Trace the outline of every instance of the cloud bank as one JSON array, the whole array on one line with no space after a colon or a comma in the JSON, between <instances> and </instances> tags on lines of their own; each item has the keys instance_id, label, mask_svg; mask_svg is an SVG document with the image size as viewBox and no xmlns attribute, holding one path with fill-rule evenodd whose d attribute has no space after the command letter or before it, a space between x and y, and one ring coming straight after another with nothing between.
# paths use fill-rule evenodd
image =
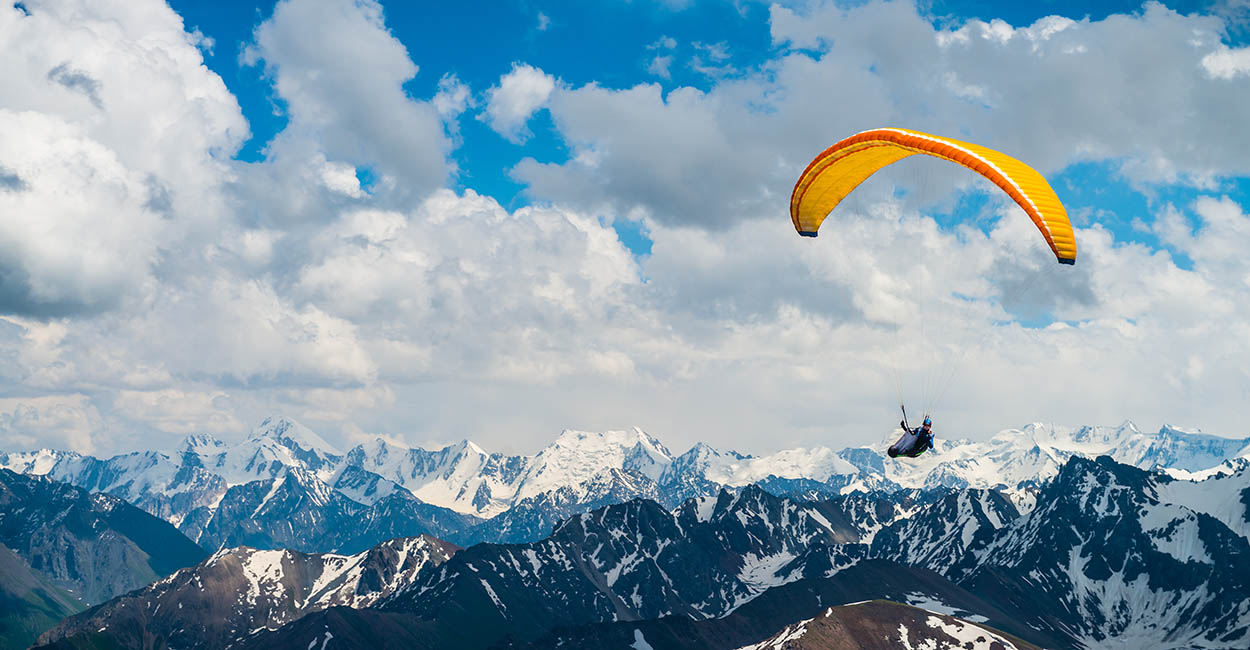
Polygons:
<instances>
[{"instance_id":1,"label":"cloud bank","mask_svg":"<svg viewBox=\"0 0 1250 650\"><path fill-rule=\"evenodd\" d=\"M707 88L563 83L559 72L517 63L486 89L444 75L428 98L403 89L422 72L374 2L284 0L257 26L242 59L267 77L289 121L255 163L233 158L250 134L237 100L203 62L199 38L162 2L27 2L28 13L0 8L0 57L11 62L0 82L0 323L0 449L55 446L102 452L169 446L188 431L238 435L270 411L284 411L345 442L374 431L422 444L470 436L488 447L531 452L562 426L590 429L641 425L678 444L703 440L752 452L794 445L864 444L887 434L898 400L937 402L942 434L980 436L1028 421L1173 423L1244 436L1238 415L1221 408L1250 394L1250 209L1227 196L1224 183L1247 176L1247 131L1227 128L1250 101L1243 51L1222 43L1223 18L1175 13L1158 4L1098 21L1047 18L1026 26L977 21L940 29L908 2L771 9L772 56L763 66L719 77ZM1057 270L1019 209L991 197L985 222L941 226L929 212L942 193L899 194L890 178L865 184L812 241L795 236L785 211L791 185L810 157L846 134L883 124L900 124L985 143L1033 163L1048 176L1087 160L1107 165L1139 188L1186 187L1198 198L1179 204L1155 203L1141 224L1162 246L1124 241L1094 219L1080 224L1078 265ZM523 148L542 109L569 155L548 160L524 148L511 172L533 201L513 209L472 188L452 190L463 121L475 118ZM653 244L649 256L631 254L611 225L618 219L642 221ZM942 169L931 184L978 191L973 176ZM728 61L710 44L704 58Z\"/></svg>"}]
</instances>

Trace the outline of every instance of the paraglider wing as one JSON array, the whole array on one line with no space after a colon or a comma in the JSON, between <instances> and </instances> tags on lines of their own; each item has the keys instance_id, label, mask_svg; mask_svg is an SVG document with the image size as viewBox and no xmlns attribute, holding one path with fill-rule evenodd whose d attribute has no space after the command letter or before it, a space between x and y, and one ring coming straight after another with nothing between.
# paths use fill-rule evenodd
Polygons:
<instances>
[{"instance_id":1,"label":"paraglider wing","mask_svg":"<svg viewBox=\"0 0 1250 650\"><path fill-rule=\"evenodd\" d=\"M1045 238L1060 263L1074 265L1076 256L1075 236L1064 207L1049 184L1035 169L1005 154L977 145L905 129L883 128L863 132L844 139L825 150L812 161L797 181L791 198L790 211L795 228L801 235L815 237L821 224L834 208L854 189L879 169L912 155L923 154L950 161L970 169L988 179L1010 196L1029 216Z\"/></svg>"}]
</instances>

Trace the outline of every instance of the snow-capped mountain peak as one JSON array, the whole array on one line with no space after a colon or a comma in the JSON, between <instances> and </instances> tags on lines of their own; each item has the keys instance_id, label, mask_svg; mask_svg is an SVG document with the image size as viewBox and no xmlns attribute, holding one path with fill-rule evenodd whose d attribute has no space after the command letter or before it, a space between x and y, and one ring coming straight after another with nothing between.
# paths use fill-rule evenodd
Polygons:
<instances>
[{"instance_id":1,"label":"snow-capped mountain peak","mask_svg":"<svg viewBox=\"0 0 1250 650\"><path fill-rule=\"evenodd\" d=\"M227 446L226 444L209 434L195 434L187 435L183 440L180 450L198 453L213 453Z\"/></svg>"},{"instance_id":2,"label":"snow-capped mountain peak","mask_svg":"<svg viewBox=\"0 0 1250 650\"><path fill-rule=\"evenodd\" d=\"M558 520L591 508L643 496L672 509L683 501L755 484L778 494L832 495L885 490L970 487L1002 490L1022 513L1030 510L1039 487L1055 476L1070 457L1107 455L1142 469L1163 468L1177 478L1196 478L1235 473L1250 461L1233 455L1250 453L1250 439L1233 440L1167 426L1154 433L1143 432L1129 420L1117 426L1072 428L1039 422L1001 432L988 440L972 441L938 434L936 452L913 459L888 459L879 447L789 449L756 457L699 443L675 457L659 440L638 428L599 432L566 430L534 456L490 453L467 439L436 450L408 447L380 437L341 454L320 436L289 418L271 417L240 442L223 443L205 435L187 437L178 453L138 452L102 459L48 450L0 455L0 465L21 473L42 474L93 491L106 492L125 499L181 528L192 539L209 539L211 549L234 533L212 522L224 502L236 505L221 516L247 515L261 505L275 513L301 511L300 498L336 510L332 513L306 513L318 525L351 517L363 507L386 513L387 521L438 521L439 530L464 532L452 541L526 541L544 536ZM417 504L456 513L417 514ZM287 522L273 517L287 535ZM378 520L377 532L390 525Z\"/></svg>"},{"instance_id":3,"label":"snow-capped mountain peak","mask_svg":"<svg viewBox=\"0 0 1250 650\"><path fill-rule=\"evenodd\" d=\"M563 487L576 487L588 482L606 469L617 468L636 471L655 481L672 461L672 455L660 443L639 428L598 433L565 429L557 439L534 456L521 478L515 497L518 501Z\"/></svg>"},{"instance_id":4,"label":"snow-capped mountain peak","mask_svg":"<svg viewBox=\"0 0 1250 650\"><path fill-rule=\"evenodd\" d=\"M308 428L292 419L281 416L269 416L249 434L249 440L272 439L287 447L294 446L306 452L322 452L329 455L342 456L342 451Z\"/></svg>"},{"instance_id":5,"label":"snow-capped mountain peak","mask_svg":"<svg viewBox=\"0 0 1250 650\"><path fill-rule=\"evenodd\" d=\"M28 452L19 452L0 454L0 467L20 474L41 475L47 475L60 463L68 459L72 460L82 457L75 452L60 451L44 448Z\"/></svg>"}]
</instances>

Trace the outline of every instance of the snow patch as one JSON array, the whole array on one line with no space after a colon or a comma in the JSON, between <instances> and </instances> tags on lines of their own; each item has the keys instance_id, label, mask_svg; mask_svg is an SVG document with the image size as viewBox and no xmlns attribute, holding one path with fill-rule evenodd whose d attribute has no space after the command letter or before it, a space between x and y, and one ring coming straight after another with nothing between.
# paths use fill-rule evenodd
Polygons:
<instances>
[{"instance_id":1,"label":"snow patch","mask_svg":"<svg viewBox=\"0 0 1250 650\"><path fill-rule=\"evenodd\" d=\"M646 640L641 630L639 629L635 629L634 640L630 647L636 650L655 650Z\"/></svg>"},{"instance_id":2,"label":"snow patch","mask_svg":"<svg viewBox=\"0 0 1250 650\"><path fill-rule=\"evenodd\" d=\"M943 619L935 616L929 616L926 622L928 626L939 630L956 639L957 646L969 650L989 650L997 644L1004 648L1011 649L1017 648L1010 641L983 628L973 625L966 625L957 621L949 623Z\"/></svg>"}]
</instances>

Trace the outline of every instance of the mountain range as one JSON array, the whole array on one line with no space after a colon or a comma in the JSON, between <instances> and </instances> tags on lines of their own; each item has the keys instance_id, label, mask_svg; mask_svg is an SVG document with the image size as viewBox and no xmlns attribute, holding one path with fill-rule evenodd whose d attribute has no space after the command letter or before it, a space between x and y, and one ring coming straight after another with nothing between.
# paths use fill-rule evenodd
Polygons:
<instances>
[{"instance_id":1,"label":"mountain range","mask_svg":"<svg viewBox=\"0 0 1250 650\"><path fill-rule=\"evenodd\" d=\"M1168 427L1146 434L1127 422L1119 426L1069 428L1038 424L1004 431L984 442L938 439L936 452L907 463L882 461L885 442L871 447L795 449L755 457L700 444L677 456L641 429L595 433L567 430L532 457L489 453L468 440L433 451L399 446L380 438L342 452L305 426L284 417L270 417L239 443L228 444L204 435L188 436L176 450L135 452L102 459L65 451L45 450L0 454L0 466L21 473L46 476L87 490L114 495L168 521L209 552L238 545L309 552L357 553L389 538L427 534L461 545L534 541L546 537L565 517L634 498L649 498L670 509L688 499L757 484L777 493L823 496L861 492L944 487L998 488L1022 510L1030 509L1036 486L1054 477L1069 458L1108 455L1141 469L1163 468L1182 478L1250 462L1250 439L1230 439Z\"/></svg>"},{"instance_id":2,"label":"mountain range","mask_svg":"<svg viewBox=\"0 0 1250 650\"><path fill-rule=\"evenodd\" d=\"M333 642L329 647L481 648L598 647L707 648L805 647L850 624L850 636L881 628L917 647L954 638L964 647L1041 647L1243 648L1250 633L1250 466L1186 480L1101 458L1073 457L1036 491L1033 507L1023 512L998 490L941 487L918 491L854 493L814 501L772 494L755 485L688 500L672 510L650 499L635 499L570 517L543 541L515 544L481 544L459 551L453 547L409 571L381 570L392 578L362 591L358 581L335 579L363 561L328 555L340 569L326 573L326 558L250 550L229 550L154 585L68 619L41 639L52 647L99 648L124 646L138 638L193 648L309 648ZM187 636L197 619L237 621L230 630ZM232 558L261 568L234 570L232 581L218 588L223 563ZM203 600L225 601L235 593L237 611L205 613ZM183 602L191 613L159 618L145 614ZM255 607L246 605L264 593L278 593L282 606ZM839 607L878 598L925 610L882 604L854 610ZM316 594L366 594L358 600Z\"/></svg>"},{"instance_id":3,"label":"mountain range","mask_svg":"<svg viewBox=\"0 0 1250 650\"><path fill-rule=\"evenodd\" d=\"M885 462L880 447L792 450L758 458L699 444L676 456L642 430L596 433L567 431L533 457L489 454L468 441L430 452L378 441L342 452L294 421L272 417L237 444L189 436L177 452L139 452L102 459L50 450L0 455L0 484L0 540L12 553L0 592L58 607L26 609L14 621L31 631L85 606L39 637L48 647L304 648L331 643L341 647L690 647L803 646L851 623L863 633L869 611L887 619L895 642L1065 647L1238 648L1250 638L1250 443L1171 428L1145 434L1133 426L1064 428L1035 424L979 442L940 440L937 451L912 462ZM125 503L130 497L166 522ZM882 599L901 604L847 604Z\"/></svg>"}]
</instances>

